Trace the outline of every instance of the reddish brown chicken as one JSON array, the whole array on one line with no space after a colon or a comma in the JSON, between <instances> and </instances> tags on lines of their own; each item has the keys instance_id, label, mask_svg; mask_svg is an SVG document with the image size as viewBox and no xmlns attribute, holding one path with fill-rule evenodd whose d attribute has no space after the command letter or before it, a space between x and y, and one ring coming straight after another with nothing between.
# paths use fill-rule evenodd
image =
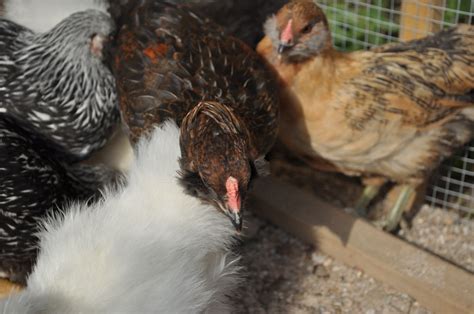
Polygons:
<instances>
[{"instance_id":1,"label":"reddish brown chicken","mask_svg":"<svg viewBox=\"0 0 474 314\"><path fill-rule=\"evenodd\" d=\"M141 137L168 119L176 121L181 129L181 138L183 183L189 193L215 205L231 218L237 228L241 226L241 208L253 176L264 171L264 157L273 144L277 136L278 108L278 98L275 94L276 83L266 67L264 60L239 40L226 36L221 28L193 13L183 6L152 0L142 1L129 8L128 15L121 18L123 25L118 36L118 46L115 58L115 70L123 119L129 128L131 141L135 142Z\"/></svg>"},{"instance_id":2,"label":"reddish brown chicken","mask_svg":"<svg viewBox=\"0 0 474 314\"><path fill-rule=\"evenodd\" d=\"M280 8L287 1L283 0L274 0L270 1L266 0L166 0L170 3L185 5L201 16L212 20L224 27L226 33L234 36L242 40L252 47L255 47L259 41L263 36L263 31L261 27L268 15ZM121 5L117 5L118 0L100 0L111 5L111 15L116 17L120 26L120 18L122 15L127 16L127 14L137 1L135 0L120 0Z\"/></svg>"},{"instance_id":3,"label":"reddish brown chicken","mask_svg":"<svg viewBox=\"0 0 474 314\"><path fill-rule=\"evenodd\" d=\"M384 224L390 230L396 227L409 198L418 184L446 157L473 137L474 119L474 26L462 25L441 31L433 36L405 43L388 45L371 51L361 51L346 53L336 51L333 47L327 20L322 10L311 0L295 0L287 4L265 23L266 36L259 44L257 49L277 70L282 81L282 113L280 138L290 149L313 166L318 166L321 157L329 161L334 169L350 175L362 176L368 185L357 205L359 209L367 207L383 182L390 180L402 185L402 192Z\"/></svg>"}]
</instances>

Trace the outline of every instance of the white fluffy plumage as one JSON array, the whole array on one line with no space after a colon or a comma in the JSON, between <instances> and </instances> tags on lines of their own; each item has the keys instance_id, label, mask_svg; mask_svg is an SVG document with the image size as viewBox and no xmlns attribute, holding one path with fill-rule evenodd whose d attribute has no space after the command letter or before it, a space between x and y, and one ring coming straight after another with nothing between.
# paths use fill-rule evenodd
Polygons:
<instances>
[{"instance_id":1,"label":"white fluffy plumage","mask_svg":"<svg viewBox=\"0 0 474 314\"><path fill-rule=\"evenodd\" d=\"M24 26L36 32L44 32L48 31L54 26L73 13L90 9L100 10L106 13L107 9L106 1L100 0L14 0L5 0L4 4L5 18Z\"/></svg>"},{"instance_id":2,"label":"white fluffy plumage","mask_svg":"<svg viewBox=\"0 0 474 314\"><path fill-rule=\"evenodd\" d=\"M227 298L237 282L237 259L229 252L236 232L227 218L210 205L204 205L196 198L184 194L178 178L179 130L173 122L166 122L162 128L157 128L148 140L141 140L128 177L128 183L117 191L106 191L102 202L92 206L74 205L67 209L64 215L49 219L44 225L44 230L40 236L40 252L37 263L27 282L27 289L0 302L0 313L90 313L94 312L115 313L143 313L147 312L168 313L221 313L230 312Z\"/></svg>"}]
</instances>

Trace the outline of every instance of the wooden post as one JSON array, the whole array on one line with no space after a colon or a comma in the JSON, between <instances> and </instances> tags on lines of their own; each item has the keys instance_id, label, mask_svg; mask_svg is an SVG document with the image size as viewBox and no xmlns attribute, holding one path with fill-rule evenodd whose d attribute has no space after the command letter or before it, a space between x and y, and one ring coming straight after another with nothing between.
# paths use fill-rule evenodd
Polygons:
<instances>
[{"instance_id":1,"label":"wooden post","mask_svg":"<svg viewBox=\"0 0 474 314\"><path fill-rule=\"evenodd\" d=\"M253 211L303 240L313 244L321 251L351 266L359 268L368 274L410 295L423 305L437 313L474 313L474 275L406 242L375 228L369 223L344 212L344 211L322 201L310 194L302 191L295 187L272 178L265 178L257 181L249 201Z\"/></svg>"},{"instance_id":2,"label":"wooden post","mask_svg":"<svg viewBox=\"0 0 474 314\"><path fill-rule=\"evenodd\" d=\"M3 298L14 292L17 292L21 290L22 289L21 286L14 284L4 279L0 279L0 298Z\"/></svg>"},{"instance_id":3,"label":"wooden post","mask_svg":"<svg viewBox=\"0 0 474 314\"><path fill-rule=\"evenodd\" d=\"M403 0L401 12L400 34L399 38L403 41L406 41L423 37L432 33L439 31L441 28L442 10L438 8L444 5L443 0Z\"/></svg>"}]
</instances>

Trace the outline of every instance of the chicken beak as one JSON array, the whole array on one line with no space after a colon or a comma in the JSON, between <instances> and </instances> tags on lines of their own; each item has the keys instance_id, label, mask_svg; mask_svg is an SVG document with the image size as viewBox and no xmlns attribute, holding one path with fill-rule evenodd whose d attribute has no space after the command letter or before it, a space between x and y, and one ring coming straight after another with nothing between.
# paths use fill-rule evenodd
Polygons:
<instances>
[{"instance_id":1,"label":"chicken beak","mask_svg":"<svg viewBox=\"0 0 474 314\"><path fill-rule=\"evenodd\" d=\"M286 25L280 36L279 43L277 51L280 56L284 51L284 50L293 46L294 38L292 24L292 19L290 19Z\"/></svg>"},{"instance_id":2,"label":"chicken beak","mask_svg":"<svg viewBox=\"0 0 474 314\"><path fill-rule=\"evenodd\" d=\"M230 210L227 215L230 218L233 225L238 232L240 232L242 229L242 221L243 223L241 212L239 211Z\"/></svg>"},{"instance_id":3,"label":"chicken beak","mask_svg":"<svg viewBox=\"0 0 474 314\"><path fill-rule=\"evenodd\" d=\"M226 206L226 212L227 216L231 219L232 223L236 229L236 230L240 232L242 228L241 202L241 196L240 198L238 180L231 176L227 179L226 184L227 197Z\"/></svg>"},{"instance_id":4,"label":"chicken beak","mask_svg":"<svg viewBox=\"0 0 474 314\"><path fill-rule=\"evenodd\" d=\"M91 42L90 47L92 53L96 56L102 58L102 54L105 42L107 38L100 34L96 34L91 38Z\"/></svg>"},{"instance_id":5,"label":"chicken beak","mask_svg":"<svg viewBox=\"0 0 474 314\"><path fill-rule=\"evenodd\" d=\"M287 49L292 47L294 45L289 44L281 43L278 46L277 51L279 55L280 53L280 55Z\"/></svg>"}]
</instances>

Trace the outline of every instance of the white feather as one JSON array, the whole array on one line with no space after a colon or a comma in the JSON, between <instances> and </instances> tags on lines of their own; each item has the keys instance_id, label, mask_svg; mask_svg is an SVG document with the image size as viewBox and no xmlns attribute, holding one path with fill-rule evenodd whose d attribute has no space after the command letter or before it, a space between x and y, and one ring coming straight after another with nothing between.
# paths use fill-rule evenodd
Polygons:
<instances>
[{"instance_id":1,"label":"white feather","mask_svg":"<svg viewBox=\"0 0 474 314\"><path fill-rule=\"evenodd\" d=\"M73 13L86 10L87 9L96 9L105 12L107 11L106 1L96 0L5 0L4 5L4 17L28 28L36 32L44 32L49 30L59 22Z\"/></svg>"},{"instance_id":2,"label":"white feather","mask_svg":"<svg viewBox=\"0 0 474 314\"><path fill-rule=\"evenodd\" d=\"M62 217L50 218L45 224L41 237L39 258L24 291L10 297L0 303L0 312L13 313L143 313L147 312L168 313L195 313L208 312L223 313L231 311L225 300L238 279L235 275L238 268L236 261L228 251L235 233L231 224L225 216L209 205L204 205L197 199L185 194L177 179L179 148L179 131L174 123L167 122L162 129L155 130L150 141L142 141L130 170L127 186L116 192L106 190L103 203L88 207L84 205L74 205L67 209Z\"/></svg>"}]
</instances>

